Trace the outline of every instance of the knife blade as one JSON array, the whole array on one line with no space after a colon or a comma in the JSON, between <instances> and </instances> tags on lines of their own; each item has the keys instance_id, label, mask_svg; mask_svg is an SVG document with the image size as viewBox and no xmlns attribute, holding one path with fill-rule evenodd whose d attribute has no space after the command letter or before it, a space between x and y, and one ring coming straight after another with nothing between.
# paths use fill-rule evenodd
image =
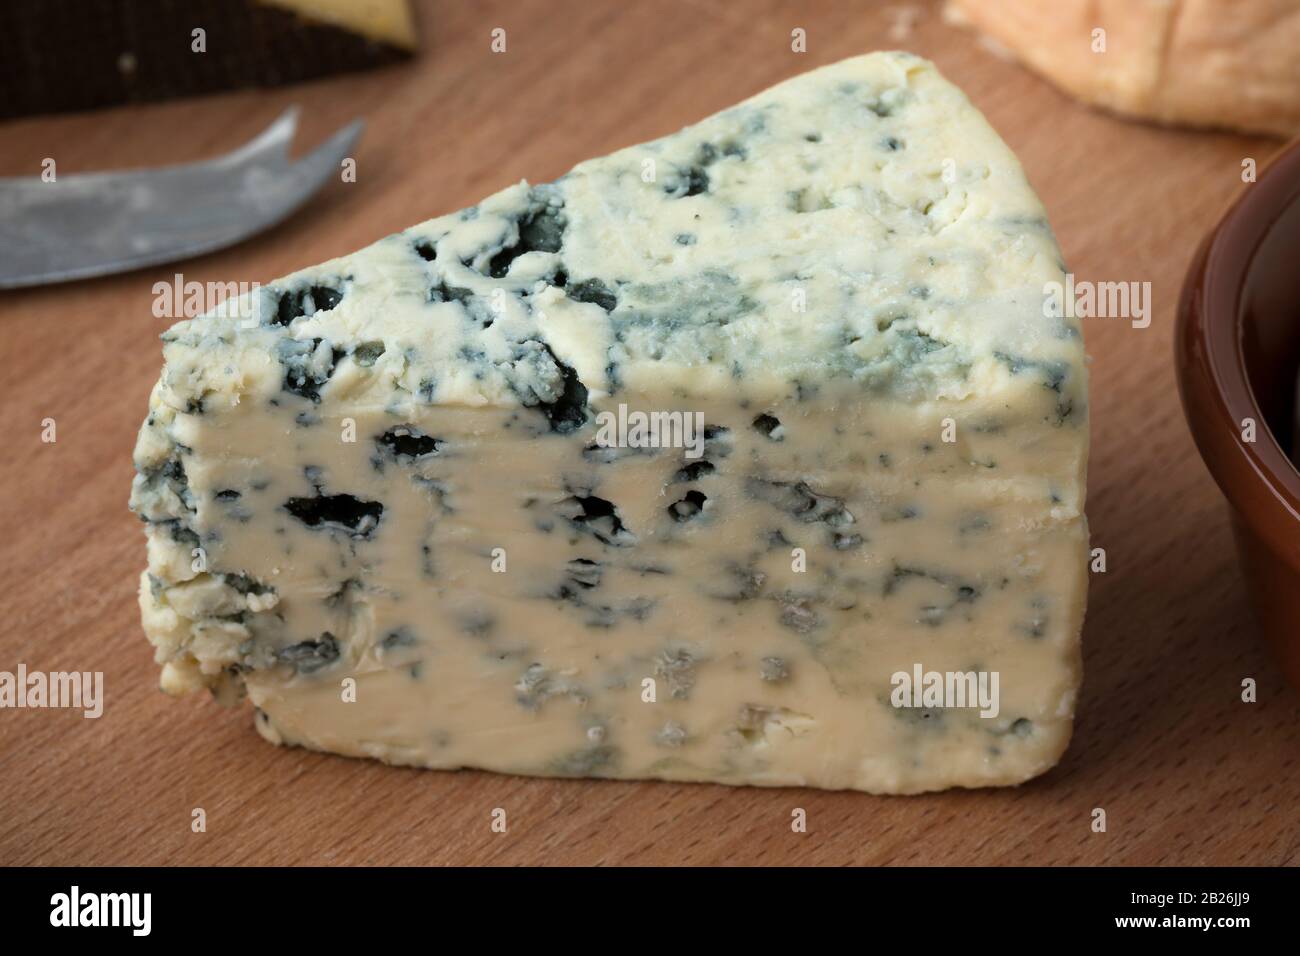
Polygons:
<instances>
[{"instance_id":1,"label":"knife blade","mask_svg":"<svg viewBox=\"0 0 1300 956\"><path fill-rule=\"evenodd\" d=\"M106 275L186 258L235 244L285 219L335 174L365 128L361 120L352 121L299 161L291 162L287 154L297 126L298 109L291 107L255 138L227 154L202 162L157 168L60 176L48 183L39 177L0 178L0 290Z\"/></svg>"}]
</instances>

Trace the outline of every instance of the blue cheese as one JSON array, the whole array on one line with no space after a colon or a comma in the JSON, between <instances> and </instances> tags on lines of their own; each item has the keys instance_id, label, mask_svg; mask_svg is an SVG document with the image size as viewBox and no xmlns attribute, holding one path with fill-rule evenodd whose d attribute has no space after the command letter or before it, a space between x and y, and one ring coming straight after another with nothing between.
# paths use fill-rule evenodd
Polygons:
<instances>
[{"instance_id":1,"label":"blue cheese","mask_svg":"<svg viewBox=\"0 0 1300 956\"><path fill-rule=\"evenodd\" d=\"M1085 357L1077 324L1044 308L1044 290L1064 273L1044 212L1013 155L961 93L914 55L861 56L799 76L672 136L581 164L553 184L512 186L471 208L392 235L357 253L301 271L164 335L165 365L137 443L132 507L146 523L150 559L139 590L144 625L171 693L210 688L224 701L252 698L258 730L271 741L425 767L907 792L1021 782L1051 767L1068 743L1078 682L1087 554L1084 490L1088 437ZM897 706L894 679L912 671L998 674L996 717L968 707ZM695 447L597 442L604 421L637 413L701 425Z\"/></svg>"}]
</instances>

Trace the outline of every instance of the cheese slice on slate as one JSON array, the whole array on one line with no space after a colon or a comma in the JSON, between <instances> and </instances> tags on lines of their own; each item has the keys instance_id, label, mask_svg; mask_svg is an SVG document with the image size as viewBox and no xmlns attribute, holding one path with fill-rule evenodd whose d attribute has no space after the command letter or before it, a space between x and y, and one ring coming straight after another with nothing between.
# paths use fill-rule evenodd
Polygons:
<instances>
[{"instance_id":1,"label":"cheese slice on slate","mask_svg":"<svg viewBox=\"0 0 1300 956\"><path fill-rule=\"evenodd\" d=\"M401 62L417 49L418 35L409 0L149 0L3 0L0 13L0 119L184 97L255 86L270 87ZM202 29L203 52L195 52L197 29Z\"/></svg>"},{"instance_id":2,"label":"cheese slice on slate","mask_svg":"<svg viewBox=\"0 0 1300 956\"><path fill-rule=\"evenodd\" d=\"M136 448L132 506L146 522L150 556L139 598L168 692L211 688L223 699L252 698L259 730L271 741L425 767L907 792L1020 782L1051 767L1068 743L1079 676L1087 549L1083 486L1088 440L1085 356L1077 324L1044 308L1044 289L1064 272L1045 214L1015 158L965 97L921 58L882 52L803 74L677 134L582 164L552 185L515 185L466 210L427 222L262 289L240 307L178 324L164 336L166 363ZM895 675L997 672L997 716L952 706L898 706ZM705 426L695 447L613 447L601 427L633 413L677 412Z\"/></svg>"}]
</instances>

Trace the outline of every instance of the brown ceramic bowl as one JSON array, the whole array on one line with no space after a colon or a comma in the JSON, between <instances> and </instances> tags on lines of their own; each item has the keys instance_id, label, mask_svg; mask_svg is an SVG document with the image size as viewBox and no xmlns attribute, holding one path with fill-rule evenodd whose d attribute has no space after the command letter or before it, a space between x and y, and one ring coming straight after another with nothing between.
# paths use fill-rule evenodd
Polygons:
<instances>
[{"instance_id":1,"label":"brown ceramic bowl","mask_svg":"<svg viewBox=\"0 0 1300 956\"><path fill-rule=\"evenodd\" d=\"M1198 250L1185 281L1179 305L1175 345L1179 385L1185 412L1202 457L1229 502L1235 537L1248 588L1262 628L1290 684L1300 690L1300 473L1291 459L1296 453L1297 373L1300 368L1300 141L1295 141L1242 193ZM1256 422L1255 441L1243 441L1243 420Z\"/></svg>"}]
</instances>

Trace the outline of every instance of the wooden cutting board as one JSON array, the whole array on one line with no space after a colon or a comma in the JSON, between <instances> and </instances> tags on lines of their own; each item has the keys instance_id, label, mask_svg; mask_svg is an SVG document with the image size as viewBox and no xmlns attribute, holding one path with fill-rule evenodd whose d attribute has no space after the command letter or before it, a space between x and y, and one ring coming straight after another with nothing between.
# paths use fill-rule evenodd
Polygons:
<instances>
[{"instance_id":1,"label":"wooden cutting board","mask_svg":"<svg viewBox=\"0 0 1300 956\"><path fill-rule=\"evenodd\" d=\"M121 864L552 864L571 863L1294 864L1300 861L1300 697L1281 683L1251 625L1222 500L1194 450L1182 417L1171 362L1171 335L1181 278L1195 246L1240 185L1244 157L1264 164L1280 143L1242 136L1157 129L1091 112L942 21L935 5L756 2L497 1L422 5L423 54L413 65L293 88L0 125L0 175L35 175L49 156L63 173L206 158L250 137L292 102L304 106L300 152L357 115L367 119L355 184L334 183L288 223L242 246L168 268L0 296L0 588L0 669L104 671L107 703L98 721L57 710L0 710L0 863ZM126 510L133 441L161 362L151 284L179 270L196 281L266 281L476 200L517 180L548 181L582 159L673 131L795 73L871 49L904 47L936 60L1017 152L1045 203L1070 266L1080 279L1151 282L1155 317L1145 330L1121 320L1084 320L1092 367L1093 446L1088 514L1109 570L1093 576L1085 639L1086 676L1073 743L1059 768L1025 787L908 797L637 782L549 780L412 770L266 745L253 731L251 711L162 695L134 594L145 551L140 522ZM1244 677L1258 680L1258 703L1240 701ZM492 28L506 28L506 53L490 52ZM807 53L791 52L793 28L807 30ZM491 831L493 809L507 810L507 833ZM807 833L791 832L793 809L807 811ZM57 442L41 442L44 418L56 419ZM1093 809L1106 810L1107 832L1092 832ZM206 811L206 832L191 831L195 808Z\"/></svg>"}]
</instances>

